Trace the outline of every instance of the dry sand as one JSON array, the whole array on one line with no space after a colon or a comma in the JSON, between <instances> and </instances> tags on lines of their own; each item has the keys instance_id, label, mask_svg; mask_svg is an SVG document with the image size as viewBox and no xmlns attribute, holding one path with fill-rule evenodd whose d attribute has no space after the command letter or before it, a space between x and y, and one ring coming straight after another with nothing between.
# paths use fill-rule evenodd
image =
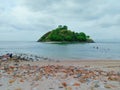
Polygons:
<instances>
[{"instance_id":1,"label":"dry sand","mask_svg":"<svg viewBox=\"0 0 120 90\"><path fill-rule=\"evenodd\" d=\"M19 59L19 62L11 61L4 61L0 60L0 90L120 90L120 60L90 60L70 61L33 61L35 62L29 61L20 61Z\"/></svg>"}]
</instances>

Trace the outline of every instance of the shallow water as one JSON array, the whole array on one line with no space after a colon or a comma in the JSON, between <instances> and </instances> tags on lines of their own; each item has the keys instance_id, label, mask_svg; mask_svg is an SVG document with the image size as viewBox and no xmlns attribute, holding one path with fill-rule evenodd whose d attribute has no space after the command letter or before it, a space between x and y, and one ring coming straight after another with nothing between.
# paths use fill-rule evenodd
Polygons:
<instances>
[{"instance_id":1,"label":"shallow water","mask_svg":"<svg viewBox=\"0 0 120 90\"><path fill-rule=\"evenodd\" d=\"M5 41L1 41L0 44L0 54L2 55L8 53L14 53L12 54L18 53L16 54L20 53L36 55L38 56L45 57L53 59L69 60L73 60L88 59L96 59L100 60L98 59L120 60L120 43L107 43L109 42L103 43L87 43L71 44L52 44L48 43L32 42L33 41L25 42L20 42L16 41L18 42L13 41L15 42Z\"/></svg>"}]
</instances>

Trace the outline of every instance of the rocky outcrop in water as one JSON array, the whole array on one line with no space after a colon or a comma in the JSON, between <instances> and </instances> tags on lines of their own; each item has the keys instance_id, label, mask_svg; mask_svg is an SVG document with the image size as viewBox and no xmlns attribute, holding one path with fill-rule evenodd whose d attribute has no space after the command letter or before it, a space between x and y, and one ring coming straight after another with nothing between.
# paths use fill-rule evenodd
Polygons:
<instances>
[{"instance_id":1,"label":"rocky outcrop in water","mask_svg":"<svg viewBox=\"0 0 120 90\"><path fill-rule=\"evenodd\" d=\"M55 29L51 31L48 32L41 37L38 41L39 42L57 42L61 43L59 42L68 43L72 43L70 42L74 43L72 42L77 43L75 42L79 43L78 42L93 43L94 41L90 38L91 37L87 35L83 32L79 32L81 33L74 32L70 30L69 31L67 26L60 26L62 25L59 26Z\"/></svg>"}]
</instances>

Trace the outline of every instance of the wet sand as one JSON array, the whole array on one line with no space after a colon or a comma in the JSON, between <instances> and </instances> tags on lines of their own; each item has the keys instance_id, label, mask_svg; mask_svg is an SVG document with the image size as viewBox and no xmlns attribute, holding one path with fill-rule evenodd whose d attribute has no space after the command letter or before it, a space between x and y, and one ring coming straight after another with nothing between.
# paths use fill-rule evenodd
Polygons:
<instances>
[{"instance_id":1,"label":"wet sand","mask_svg":"<svg viewBox=\"0 0 120 90\"><path fill-rule=\"evenodd\" d=\"M13 60L4 61L0 60L0 90L120 90L120 60L90 60L70 61L27 61L23 61L19 60L16 62Z\"/></svg>"}]
</instances>

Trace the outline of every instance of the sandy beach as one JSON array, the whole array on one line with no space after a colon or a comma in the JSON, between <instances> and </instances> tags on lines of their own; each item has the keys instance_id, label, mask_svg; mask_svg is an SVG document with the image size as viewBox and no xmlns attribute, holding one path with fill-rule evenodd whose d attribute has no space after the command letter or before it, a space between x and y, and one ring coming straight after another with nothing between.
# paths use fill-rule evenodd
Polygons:
<instances>
[{"instance_id":1,"label":"sandy beach","mask_svg":"<svg viewBox=\"0 0 120 90\"><path fill-rule=\"evenodd\" d=\"M120 90L120 60L89 60L69 61L26 61L16 60L18 61L10 60L5 60L7 61L0 60L0 90Z\"/></svg>"}]
</instances>

